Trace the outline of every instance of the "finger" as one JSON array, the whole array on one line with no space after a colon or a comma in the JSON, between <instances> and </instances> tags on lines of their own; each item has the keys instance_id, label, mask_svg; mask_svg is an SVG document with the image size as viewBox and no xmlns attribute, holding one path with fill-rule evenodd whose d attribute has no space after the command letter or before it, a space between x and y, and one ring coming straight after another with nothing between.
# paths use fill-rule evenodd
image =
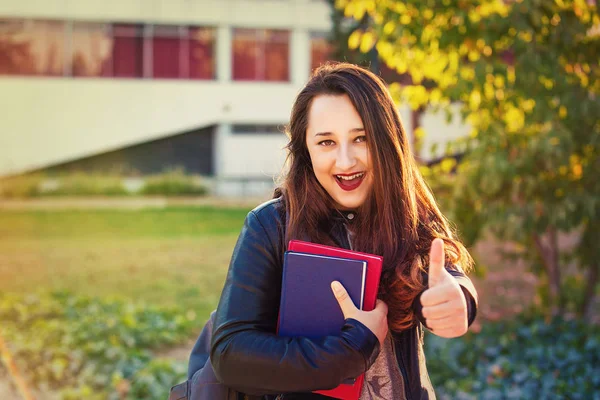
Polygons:
<instances>
[{"instance_id":1,"label":"finger","mask_svg":"<svg viewBox=\"0 0 600 400\"><path fill-rule=\"evenodd\" d=\"M426 326L430 329L434 331L444 330L451 329L456 329L457 327L461 327L465 325L465 323L462 323L462 319L456 316L449 316L442 318L438 319L434 319L426 318Z\"/></svg>"},{"instance_id":2,"label":"finger","mask_svg":"<svg viewBox=\"0 0 600 400\"><path fill-rule=\"evenodd\" d=\"M386 303L381 300L378 299L376 302L376 305L374 310L378 310L384 314L385 315L389 314L388 313L388 307Z\"/></svg>"},{"instance_id":3,"label":"finger","mask_svg":"<svg viewBox=\"0 0 600 400\"><path fill-rule=\"evenodd\" d=\"M449 285L440 285L432 288L426 289L422 294L420 298L421 305L424 307L434 306L436 305L445 303L452 299L452 291L455 289Z\"/></svg>"},{"instance_id":4,"label":"finger","mask_svg":"<svg viewBox=\"0 0 600 400\"><path fill-rule=\"evenodd\" d=\"M461 336L467 332L466 328L465 331L464 329L458 330L455 328L450 328L448 329L443 329L431 330L431 332L437 336L444 338L455 338Z\"/></svg>"},{"instance_id":5,"label":"finger","mask_svg":"<svg viewBox=\"0 0 600 400\"><path fill-rule=\"evenodd\" d=\"M447 302L435 305L423 307L422 312L423 316L427 319L439 319L450 316L458 315L465 310L459 302Z\"/></svg>"},{"instance_id":6,"label":"finger","mask_svg":"<svg viewBox=\"0 0 600 400\"><path fill-rule=\"evenodd\" d=\"M346 318L349 318L357 312L358 310L351 299L346 290L339 281L332 281L331 285L333 292L339 304L345 319Z\"/></svg>"},{"instance_id":7,"label":"finger","mask_svg":"<svg viewBox=\"0 0 600 400\"><path fill-rule=\"evenodd\" d=\"M432 287L436 285L442 281L443 275L445 271L444 268L445 257L444 250L444 244L443 239L437 238L433 240L430 251L429 260L429 278L428 286Z\"/></svg>"}]
</instances>

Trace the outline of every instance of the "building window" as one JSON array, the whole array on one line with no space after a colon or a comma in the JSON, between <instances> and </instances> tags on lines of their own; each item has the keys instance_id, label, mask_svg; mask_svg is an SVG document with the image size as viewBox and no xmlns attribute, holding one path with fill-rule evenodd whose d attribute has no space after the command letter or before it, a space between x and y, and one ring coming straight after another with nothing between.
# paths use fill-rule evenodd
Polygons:
<instances>
[{"instance_id":1,"label":"building window","mask_svg":"<svg viewBox=\"0 0 600 400\"><path fill-rule=\"evenodd\" d=\"M142 78L144 75L144 60L143 56L144 52L144 38L142 25L120 24L112 24L112 36L113 42L111 56L107 66L110 70L109 76L124 78Z\"/></svg>"},{"instance_id":2,"label":"building window","mask_svg":"<svg viewBox=\"0 0 600 400\"><path fill-rule=\"evenodd\" d=\"M260 125L248 124L233 124L231 131L234 134L282 134L284 131L283 125L264 124Z\"/></svg>"},{"instance_id":3,"label":"building window","mask_svg":"<svg viewBox=\"0 0 600 400\"><path fill-rule=\"evenodd\" d=\"M189 79L215 79L215 59L214 55L215 47L215 34L214 29L203 27L189 27L186 38L187 44L189 63Z\"/></svg>"},{"instance_id":4,"label":"building window","mask_svg":"<svg viewBox=\"0 0 600 400\"><path fill-rule=\"evenodd\" d=\"M92 77L111 76L112 72L111 64L113 43L109 24L91 23L74 23L72 27L70 38L70 53L69 62L71 75L75 77Z\"/></svg>"},{"instance_id":5,"label":"building window","mask_svg":"<svg viewBox=\"0 0 600 400\"><path fill-rule=\"evenodd\" d=\"M166 25L147 26L140 24L114 24L87 22L39 21L15 19L0 19L0 75L33 75L56 76L137 78L149 77L175 79L215 79L215 36L213 28Z\"/></svg>"},{"instance_id":6,"label":"building window","mask_svg":"<svg viewBox=\"0 0 600 400\"><path fill-rule=\"evenodd\" d=\"M56 21L41 21L5 19L0 19L0 75L28 75L61 76L65 74L66 31L64 22Z\"/></svg>"},{"instance_id":7,"label":"building window","mask_svg":"<svg viewBox=\"0 0 600 400\"><path fill-rule=\"evenodd\" d=\"M277 81L284 82L289 81L289 31L280 30L258 29L243 29L239 28L234 30L233 35L233 71L232 76L234 80L243 81Z\"/></svg>"},{"instance_id":8,"label":"building window","mask_svg":"<svg viewBox=\"0 0 600 400\"><path fill-rule=\"evenodd\" d=\"M214 32L213 28L168 26L153 26L152 45L153 77L157 78L186 79L214 79Z\"/></svg>"},{"instance_id":9,"label":"building window","mask_svg":"<svg viewBox=\"0 0 600 400\"><path fill-rule=\"evenodd\" d=\"M315 33L311 33L311 52L310 67L311 71L328 61L332 60L332 46L329 41L326 33Z\"/></svg>"},{"instance_id":10,"label":"building window","mask_svg":"<svg viewBox=\"0 0 600 400\"><path fill-rule=\"evenodd\" d=\"M187 55L183 49L185 42L182 37L182 29L177 26L163 26L153 25L152 46L152 75L156 78L184 78L188 75L186 59Z\"/></svg>"}]
</instances>

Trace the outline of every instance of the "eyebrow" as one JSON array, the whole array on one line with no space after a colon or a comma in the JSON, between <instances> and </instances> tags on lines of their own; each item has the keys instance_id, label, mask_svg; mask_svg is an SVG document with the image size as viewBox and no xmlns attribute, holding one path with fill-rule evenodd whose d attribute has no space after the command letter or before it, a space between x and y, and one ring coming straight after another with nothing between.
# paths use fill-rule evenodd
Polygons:
<instances>
[{"instance_id":1,"label":"eyebrow","mask_svg":"<svg viewBox=\"0 0 600 400\"><path fill-rule=\"evenodd\" d=\"M334 133L327 131L323 132L319 132L314 135L316 136L330 136ZM349 131L351 133L358 133L363 132L366 130L362 127L360 128L354 128Z\"/></svg>"}]
</instances>

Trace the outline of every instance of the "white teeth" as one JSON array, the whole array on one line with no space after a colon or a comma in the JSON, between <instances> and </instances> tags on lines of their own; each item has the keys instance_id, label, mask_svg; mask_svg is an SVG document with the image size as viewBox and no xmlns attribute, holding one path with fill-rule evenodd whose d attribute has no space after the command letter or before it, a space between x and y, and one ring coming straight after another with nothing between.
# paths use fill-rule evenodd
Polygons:
<instances>
[{"instance_id":1,"label":"white teeth","mask_svg":"<svg viewBox=\"0 0 600 400\"><path fill-rule=\"evenodd\" d=\"M363 176L364 175L364 171L363 173L359 173L349 176L344 176L336 175L336 177L342 180L352 180Z\"/></svg>"}]
</instances>

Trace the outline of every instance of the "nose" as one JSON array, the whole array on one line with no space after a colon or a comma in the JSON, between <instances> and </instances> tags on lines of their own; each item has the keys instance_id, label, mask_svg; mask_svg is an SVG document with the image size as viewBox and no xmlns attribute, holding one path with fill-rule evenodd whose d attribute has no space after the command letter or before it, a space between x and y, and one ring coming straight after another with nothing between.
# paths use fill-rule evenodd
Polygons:
<instances>
[{"instance_id":1,"label":"nose","mask_svg":"<svg viewBox=\"0 0 600 400\"><path fill-rule=\"evenodd\" d=\"M341 171L346 171L352 169L356 165L357 159L354 150L351 145L341 145L338 149L336 163L337 168Z\"/></svg>"}]
</instances>

